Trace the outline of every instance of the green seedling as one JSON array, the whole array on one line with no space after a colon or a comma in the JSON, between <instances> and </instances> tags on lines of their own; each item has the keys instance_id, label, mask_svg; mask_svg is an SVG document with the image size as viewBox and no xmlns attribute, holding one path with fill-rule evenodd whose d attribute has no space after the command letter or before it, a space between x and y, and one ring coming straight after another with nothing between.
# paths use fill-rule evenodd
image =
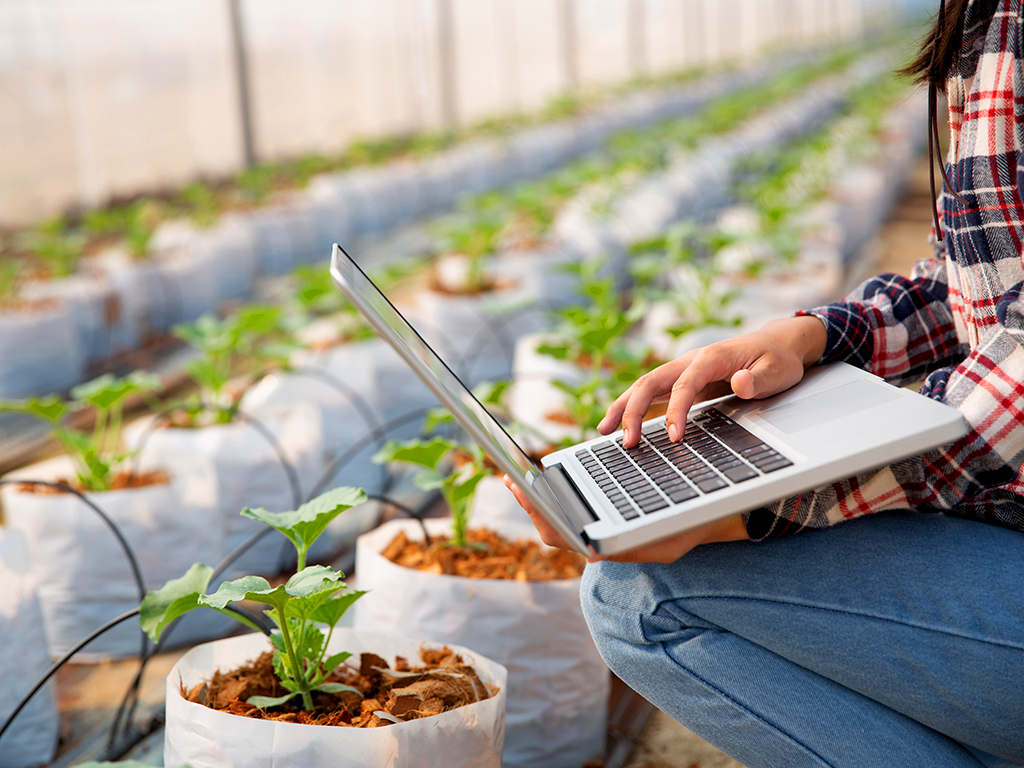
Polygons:
<instances>
[{"instance_id":1,"label":"green seedling","mask_svg":"<svg viewBox=\"0 0 1024 768\"><path fill-rule=\"evenodd\" d=\"M510 217L507 206L499 199L487 197L478 199L472 203L462 205L459 211L438 221L432 228L432 234L437 238L439 253L463 255L469 262L465 288L467 293L478 293L489 288L486 272L487 263L497 248L500 235Z\"/></svg>"},{"instance_id":2,"label":"green seedling","mask_svg":"<svg viewBox=\"0 0 1024 768\"><path fill-rule=\"evenodd\" d=\"M35 230L23 233L18 237L18 245L30 253L43 264L46 270L51 276L58 277L68 276L74 272L83 254L87 238L80 234L69 230L64 218L57 218L41 225Z\"/></svg>"},{"instance_id":3,"label":"green seedling","mask_svg":"<svg viewBox=\"0 0 1024 768\"><path fill-rule=\"evenodd\" d=\"M261 509L243 509L242 516L267 524L284 534L295 547L298 559L297 571L285 584L274 587L263 577L247 576L223 584L212 594L207 592L214 570L201 563L194 564L182 577L168 581L162 588L148 593L140 606L140 626L155 644L165 630L176 618L205 605L254 629L258 629L249 619L228 609L230 604L245 600L267 605L265 612L277 628L271 635L274 671L289 694L278 697L251 696L246 702L261 709L282 705L299 695L306 711L313 711L312 691L335 693L358 690L339 683L324 681L352 654L343 652L327 656L327 649L334 629L350 606L366 592L347 590L342 574L328 566L305 564L308 549L339 514L365 502L367 497L362 489L342 487L327 492L290 512L274 513ZM327 637L317 624L327 624Z\"/></svg>"},{"instance_id":4,"label":"green seedling","mask_svg":"<svg viewBox=\"0 0 1024 768\"><path fill-rule=\"evenodd\" d=\"M178 205L184 209L185 213L195 225L206 228L211 226L215 223L220 212L220 205L217 195L209 185L201 182L195 182L184 187L178 195Z\"/></svg>"},{"instance_id":5,"label":"green seedling","mask_svg":"<svg viewBox=\"0 0 1024 768\"><path fill-rule=\"evenodd\" d=\"M251 384L269 367L280 367L282 360L294 346L289 332L284 325L282 311L279 307L249 305L222 320L211 314L204 315L192 323L175 326L173 331L176 336L201 352L203 356L188 365L187 370L201 389L199 399L182 405L182 409L196 420L205 414L215 423L230 423L237 417L240 402L247 386L238 387L229 392L227 386L233 375L240 375Z\"/></svg>"},{"instance_id":6,"label":"green seedling","mask_svg":"<svg viewBox=\"0 0 1024 768\"><path fill-rule=\"evenodd\" d=\"M16 307L20 302L20 289L24 268L20 261L4 257L2 247L0 247L0 309Z\"/></svg>"},{"instance_id":7,"label":"green seedling","mask_svg":"<svg viewBox=\"0 0 1024 768\"><path fill-rule=\"evenodd\" d=\"M450 544L455 547L466 547L473 546L467 539L468 522L474 496L478 483L489 474L484 464L484 455L477 445L466 445L440 437L436 437L428 442L417 439L406 441L389 441L372 459L377 463L398 462L420 467L421 471L414 478L415 485L424 491L439 490L450 508L453 524L453 534ZM462 466L454 466L446 473L441 467L456 454L466 461Z\"/></svg>"},{"instance_id":8,"label":"green seedling","mask_svg":"<svg viewBox=\"0 0 1024 768\"><path fill-rule=\"evenodd\" d=\"M50 423L54 436L74 463L78 484L86 490L96 492L109 490L133 452L122 449L120 441L124 403L128 396L153 392L161 388L160 380L154 375L137 371L126 377L118 378L109 373L74 388L70 392L73 401L66 401L55 395L12 402L0 402L0 412L19 412L34 416ZM64 421L67 414L91 407L95 415L95 423L91 432L66 427Z\"/></svg>"}]
</instances>

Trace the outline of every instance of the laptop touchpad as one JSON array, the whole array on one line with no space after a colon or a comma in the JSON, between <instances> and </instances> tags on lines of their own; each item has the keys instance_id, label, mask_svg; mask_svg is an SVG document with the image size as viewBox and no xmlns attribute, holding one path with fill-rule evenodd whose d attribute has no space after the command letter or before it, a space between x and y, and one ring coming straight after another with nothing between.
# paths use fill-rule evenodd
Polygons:
<instances>
[{"instance_id":1,"label":"laptop touchpad","mask_svg":"<svg viewBox=\"0 0 1024 768\"><path fill-rule=\"evenodd\" d=\"M789 402L759 411L756 415L784 433L790 434L821 425L842 417L881 405L902 397L899 393L879 386L866 379L857 380Z\"/></svg>"}]
</instances>

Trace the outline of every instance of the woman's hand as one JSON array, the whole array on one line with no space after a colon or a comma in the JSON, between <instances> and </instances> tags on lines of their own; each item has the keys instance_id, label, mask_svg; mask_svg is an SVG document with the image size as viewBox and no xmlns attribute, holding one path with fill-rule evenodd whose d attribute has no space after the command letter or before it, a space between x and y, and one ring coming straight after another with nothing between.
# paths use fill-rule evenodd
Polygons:
<instances>
[{"instance_id":1,"label":"woman's hand","mask_svg":"<svg viewBox=\"0 0 1024 768\"><path fill-rule=\"evenodd\" d=\"M592 562L598 560L612 560L620 562L652 562L669 563L675 561L700 544L718 542L745 540L749 538L741 515L734 516L622 554L606 557L596 555L587 559ZM506 474L503 482L513 493L520 504L529 514L544 543L550 546L575 551L567 545L560 535L522 494Z\"/></svg>"},{"instance_id":2,"label":"woman's hand","mask_svg":"<svg viewBox=\"0 0 1024 768\"><path fill-rule=\"evenodd\" d=\"M825 325L815 316L800 316L769 322L760 330L689 352L641 377L611 404L597 430L602 434L614 432L621 424L624 431L624 447L631 448L639 442L642 420L652 403L669 401L666 424L670 438L675 442L682 438L688 412L693 403L731 393L745 399L764 398L788 389L800 381L806 368L815 363L824 353L827 341Z\"/></svg>"}]
</instances>

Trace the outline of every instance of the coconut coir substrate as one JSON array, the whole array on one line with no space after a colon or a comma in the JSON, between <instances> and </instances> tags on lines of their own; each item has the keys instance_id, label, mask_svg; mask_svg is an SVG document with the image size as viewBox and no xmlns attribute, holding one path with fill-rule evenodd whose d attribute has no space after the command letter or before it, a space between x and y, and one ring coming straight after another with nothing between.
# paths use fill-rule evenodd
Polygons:
<instances>
[{"instance_id":1,"label":"coconut coir substrate","mask_svg":"<svg viewBox=\"0 0 1024 768\"><path fill-rule=\"evenodd\" d=\"M428 546L421 541L408 539L401 531L381 554L400 566L439 574L455 575L471 578L529 581L545 581L578 578L583 572L585 561L579 554L559 549L552 549L530 540L511 541L493 531L486 529L473 529L468 532L469 547L453 547L448 536L432 536Z\"/></svg>"},{"instance_id":2,"label":"coconut coir substrate","mask_svg":"<svg viewBox=\"0 0 1024 768\"><path fill-rule=\"evenodd\" d=\"M305 712L300 696L265 711L244 702L252 696L278 697L287 693L274 674L270 651L229 673L216 672L210 681L198 684L189 690L181 689L181 695L187 700L213 709L251 718L303 724L342 726L362 728L381 727L434 715L492 697L498 688L481 682L475 669L447 647L435 650L421 649L422 666L411 668L405 659L397 656L394 669L390 668L385 660L371 653L361 653L359 669L344 664L326 680L352 686L363 694L313 692L314 712Z\"/></svg>"}]
</instances>

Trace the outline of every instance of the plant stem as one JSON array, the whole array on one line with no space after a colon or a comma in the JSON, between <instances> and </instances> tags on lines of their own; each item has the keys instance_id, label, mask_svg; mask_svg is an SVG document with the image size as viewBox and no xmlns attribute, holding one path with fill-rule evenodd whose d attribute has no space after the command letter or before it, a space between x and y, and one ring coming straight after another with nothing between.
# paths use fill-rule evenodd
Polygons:
<instances>
[{"instance_id":1,"label":"plant stem","mask_svg":"<svg viewBox=\"0 0 1024 768\"><path fill-rule=\"evenodd\" d=\"M305 687L307 683L305 670L295 651L293 642L289 631L284 602L275 607L278 615L278 624L281 630L283 641L288 655L296 672L296 682L304 689L300 691L303 701L304 709L309 712L313 711L313 703L310 693Z\"/></svg>"}]
</instances>

